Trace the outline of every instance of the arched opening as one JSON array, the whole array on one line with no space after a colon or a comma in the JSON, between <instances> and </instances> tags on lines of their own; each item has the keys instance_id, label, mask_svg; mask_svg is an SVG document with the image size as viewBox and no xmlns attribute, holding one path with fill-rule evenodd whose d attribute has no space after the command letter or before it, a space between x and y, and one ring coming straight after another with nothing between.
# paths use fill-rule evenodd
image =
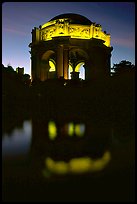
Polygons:
<instances>
[{"instance_id":1,"label":"arched opening","mask_svg":"<svg viewBox=\"0 0 137 204\"><path fill-rule=\"evenodd\" d=\"M85 66L85 62L87 62L89 58L87 51L86 51L83 49L77 47L75 48L70 49L69 54L69 58L71 63L75 66L73 70L72 77L72 78L76 79L80 79L85 80L86 76L85 76L86 74L84 64Z\"/></svg>"},{"instance_id":2,"label":"arched opening","mask_svg":"<svg viewBox=\"0 0 137 204\"><path fill-rule=\"evenodd\" d=\"M55 61L53 59L49 59L49 65L48 78L51 79L56 78L56 68Z\"/></svg>"},{"instance_id":3,"label":"arched opening","mask_svg":"<svg viewBox=\"0 0 137 204\"><path fill-rule=\"evenodd\" d=\"M49 50L44 53L43 54L41 58L41 78L43 79L42 81L46 80L47 79L55 78L56 76L56 70L55 61L53 60L54 58L55 52L53 50Z\"/></svg>"},{"instance_id":4,"label":"arched opening","mask_svg":"<svg viewBox=\"0 0 137 204\"><path fill-rule=\"evenodd\" d=\"M73 69L71 64L69 64L68 73L68 79L71 79L71 72L73 72Z\"/></svg>"},{"instance_id":5,"label":"arched opening","mask_svg":"<svg viewBox=\"0 0 137 204\"><path fill-rule=\"evenodd\" d=\"M75 72L79 72L79 78L85 80L85 67L84 69L85 62L80 62L80 64L79 62L75 68Z\"/></svg>"},{"instance_id":6,"label":"arched opening","mask_svg":"<svg viewBox=\"0 0 137 204\"><path fill-rule=\"evenodd\" d=\"M47 51L42 55L41 59L44 60L48 60L51 56L52 55L55 53L53 50L49 50Z\"/></svg>"},{"instance_id":7,"label":"arched opening","mask_svg":"<svg viewBox=\"0 0 137 204\"><path fill-rule=\"evenodd\" d=\"M49 67L49 72L53 72L56 71L55 61L52 59L50 59L49 61L49 65L50 69Z\"/></svg>"},{"instance_id":8,"label":"arched opening","mask_svg":"<svg viewBox=\"0 0 137 204\"><path fill-rule=\"evenodd\" d=\"M82 64L80 67L79 73L80 71L79 75L79 78L85 80L85 69Z\"/></svg>"}]
</instances>

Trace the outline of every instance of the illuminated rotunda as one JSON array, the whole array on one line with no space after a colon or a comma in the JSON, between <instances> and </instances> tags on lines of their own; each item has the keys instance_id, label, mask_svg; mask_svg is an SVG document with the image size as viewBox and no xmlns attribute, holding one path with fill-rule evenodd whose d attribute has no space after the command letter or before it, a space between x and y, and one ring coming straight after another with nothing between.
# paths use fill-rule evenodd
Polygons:
<instances>
[{"instance_id":1,"label":"illuminated rotunda","mask_svg":"<svg viewBox=\"0 0 137 204\"><path fill-rule=\"evenodd\" d=\"M42 81L53 78L76 79L81 78L86 80L90 80L98 78L103 78L109 76L110 72L110 64L111 52L113 49L110 44L110 34L108 34L104 31L103 33L101 25L92 22L85 17L77 14L67 13L69 14L65 14L59 15L53 18L48 22L38 28L34 27L32 30L32 41L29 46L31 49L31 78L33 82L37 80Z\"/></svg>"}]
</instances>

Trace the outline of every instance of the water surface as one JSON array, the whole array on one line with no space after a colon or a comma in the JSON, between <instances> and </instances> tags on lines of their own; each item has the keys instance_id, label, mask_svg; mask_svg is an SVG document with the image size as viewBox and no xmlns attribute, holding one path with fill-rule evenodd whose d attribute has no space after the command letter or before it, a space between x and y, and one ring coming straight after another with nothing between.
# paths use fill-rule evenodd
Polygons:
<instances>
[{"instance_id":1,"label":"water surface","mask_svg":"<svg viewBox=\"0 0 137 204\"><path fill-rule=\"evenodd\" d=\"M2 174L3 188L3 200L6 201L128 201L133 200L134 196L134 137L129 126L125 132L125 130L121 131L118 127L114 127L109 123L105 123L101 122L97 123L92 120L85 121L81 120L59 120L33 117L29 119L23 119L21 127L14 127L10 133L3 133L2 148L3 170Z\"/></svg>"}]
</instances>

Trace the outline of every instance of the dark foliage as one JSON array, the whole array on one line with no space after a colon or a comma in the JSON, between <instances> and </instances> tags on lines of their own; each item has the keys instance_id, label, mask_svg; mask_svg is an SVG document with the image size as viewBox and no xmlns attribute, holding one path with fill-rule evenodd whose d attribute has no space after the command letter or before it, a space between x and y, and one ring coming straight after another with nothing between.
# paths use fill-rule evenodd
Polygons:
<instances>
[{"instance_id":1,"label":"dark foliage","mask_svg":"<svg viewBox=\"0 0 137 204\"><path fill-rule=\"evenodd\" d=\"M3 98L2 96L3 106L3 129L6 130L6 125L11 123L6 121L9 115L12 121L14 117L15 120L23 115L28 116L28 115L39 117L58 119L66 119L73 118L74 121L80 118L84 120L90 120L93 118L96 122L100 123L102 121L108 123L112 123L116 126L121 127L129 126L130 129L134 130L134 126L135 92L135 85L134 72L130 72L126 74L121 75L121 74L105 79L90 82L86 81L76 80L51 79L44 82L33 82L32 86L27 85L23 82L22 78L18 77L17 73L13 71L9 72L7 69L2 67L2 90ZM125 64L133 69L135 69L131 64L123 61L119 64ZM28 79L28 75L23 76Z\"/></svg>"},{"instance_id":2,"label":"dark foliage","mask_svg":"<svg viewBox=\"0 0 137 204\"><path fill-rule=\"evenodd\" d=\"M114 76L115 75L123 75L130 74L134 74L135 70L135 65L128 61L124 60L123 60L118 64L114 64L112 70L116 71L115 72Z\"/></svg>"}]
</instances>

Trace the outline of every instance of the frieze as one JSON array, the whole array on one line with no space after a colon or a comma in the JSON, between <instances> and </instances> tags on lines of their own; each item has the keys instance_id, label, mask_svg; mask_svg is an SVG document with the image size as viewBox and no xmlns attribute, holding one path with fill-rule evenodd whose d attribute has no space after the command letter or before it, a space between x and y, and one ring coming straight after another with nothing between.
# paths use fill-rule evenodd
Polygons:
<instances>
[{"instance_id":1,"label":"frieze","mask_svg":"<svg viewBox=\"0 0 137 204\"><path fill-rule=\"evenodd\" d=\"M69 36L72 38L88 39L95 38L101 39L105 41L105 43L103 43L107 46L110 46L110 35L107 34L103 32L101 26L97 26L95 25L91 26L79 25L73 25L68 23L70 22L64 21L57 21L54 25L48 26L41 29L40 30L41 33L40 40L44 41L51 40L52 40L52 37L63 36Z\"/></svg>"}]
</instances>

